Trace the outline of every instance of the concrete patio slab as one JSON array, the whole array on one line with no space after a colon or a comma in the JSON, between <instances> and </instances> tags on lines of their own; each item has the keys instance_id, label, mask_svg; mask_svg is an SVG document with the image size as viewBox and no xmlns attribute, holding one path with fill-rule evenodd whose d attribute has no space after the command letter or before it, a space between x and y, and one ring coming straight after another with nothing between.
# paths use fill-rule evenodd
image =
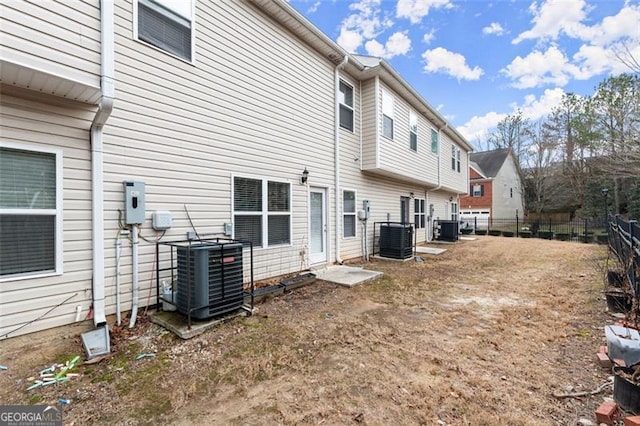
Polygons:
<instances>
[{"instance_id":1,"label":"concrete patio slab","mask_svg":"<svg viewBox=\"0 0 640 426\"><path fill-rule=\"evenodd\" d=\"M163 327L183 339L189 339L201 334L210 329L222 323L230 320L238 316L247 316L248 310L240 309L236 311L221 317L214 318L206 321L196 320L191 320L191 327L188 326L188 322L186 316L177 312L167 312L163 311L150 313L150 321Z\"/></svg>"},{"instance_id":2,"label":"concrete patio slab","mask_svg":"<svg viewBox=\"0 0 640 426\"><path fill-rule=\"evenodd\" d=\"M316 275L317 279L323 280L350 287L372 280L382 275L382 272L368 270L358 267L347 266L341 265L343 266L331 266L325 269L314 271Z\"/></svg>"},{"instance_id":3,"label":"concrete patio slab","mask_svg":"<svg viewBox=\"0 0 640 426\"><path fill-rule=\"evenodd\" d=\"M417 248L416 246L416 252L420 254L425 254L438 255L443 253L447 251L447 249L428 247L422 247L418 246Z\"/></svg>"}]
</instances>

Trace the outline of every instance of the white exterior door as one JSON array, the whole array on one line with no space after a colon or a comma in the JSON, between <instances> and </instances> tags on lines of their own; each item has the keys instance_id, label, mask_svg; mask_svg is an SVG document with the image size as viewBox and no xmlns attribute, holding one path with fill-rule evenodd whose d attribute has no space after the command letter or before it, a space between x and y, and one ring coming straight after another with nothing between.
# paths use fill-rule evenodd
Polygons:
<instances>
[{"instance_id":1,"label":"white exterior door","mask_svg":"<svg viewBox=\"0 0 640 426\"><path fill-rule=\"evenodd\" d=\"M310 247L309 260L310 264L323 263L327 261L327 230L326 197L326 189L322 188L311 188L309 195L309 222L310 226L309 233L309 249Z\"/></svg>"}]
</instances>

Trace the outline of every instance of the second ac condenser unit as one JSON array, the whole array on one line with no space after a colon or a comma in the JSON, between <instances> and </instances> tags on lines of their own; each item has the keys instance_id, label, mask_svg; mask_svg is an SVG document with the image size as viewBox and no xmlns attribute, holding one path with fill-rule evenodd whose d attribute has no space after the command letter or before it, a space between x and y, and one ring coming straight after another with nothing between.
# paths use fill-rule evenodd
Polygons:
<instances>
[{"instance_id":1,"label":"second ac condenser unit","mask_svg":"<svg viewBox=\"0 0 640 426\"><path fill-rule=\"evenodd\" d=\"M410 224L396 223L383 223L380 227L380 239L379 237L380 256L397 259L406 259L412 257L413 253L412 245L413 239L413 228Z\"/></svg>"},{"instance_id":2,"label":"second ac condenser unit","mask_svg":"<svg viewBox=\"0 0 640 426\"><path fill-rule=\"evenodd\" d=\"M242 243L205 243L177 247L177 308L179 312L197 319L205 319L220 315L241 308L243 304L243 274Z\"/></svg>"}]
</instances>

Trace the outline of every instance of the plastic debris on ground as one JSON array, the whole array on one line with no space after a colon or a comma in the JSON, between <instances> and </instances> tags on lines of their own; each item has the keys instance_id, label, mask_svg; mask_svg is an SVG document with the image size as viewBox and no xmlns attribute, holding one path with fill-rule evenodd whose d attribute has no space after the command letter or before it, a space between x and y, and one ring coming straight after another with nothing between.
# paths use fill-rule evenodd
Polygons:
<instances>
[{"instance_id":1,"label":"plastic debris on ground","mask_svg":"<svg viewBox=\"0 0 640 426\"><path fill-rule=\"evenodd\" d=\"M29 378L29 380L34 380L34 383L25 390L29 391L38 388L68 381L72 378L78 377L80 374L70 372L76 365L80 359L80 356L75 356L70 360L63 364L54 364L40 371L38 378Z\"/></svg>"},{"instance_id":2,"label":"plastic debris on ground","mask_svg":"<svg viewBox=\"0 0 640 426\"><path fill-rule=\"evenodd\" d=\"M144 353L135 357L136 362L137 361L146 358L150 358L155 357L155 354L151 353Z\"/></svg>"}]
</instances>

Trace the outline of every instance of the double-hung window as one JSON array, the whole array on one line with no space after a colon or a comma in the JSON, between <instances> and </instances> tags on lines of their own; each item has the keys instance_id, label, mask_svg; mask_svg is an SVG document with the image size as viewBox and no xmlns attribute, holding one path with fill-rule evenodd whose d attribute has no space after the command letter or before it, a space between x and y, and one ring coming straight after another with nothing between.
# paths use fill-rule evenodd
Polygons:
<instances>
[{"instance_id":1,"label":"double-hung window","mask_svg":"<svg viewBox=\"0 0 640 426\"><path fill-rule=\"evenodd\" d=\"M451 161L452 170L459 172L461 171L461 150L454 145L452 145L451 156L452 154Z\"/></svg>"},{"instance_id":2,"label":"double-hung window","mask_svg":"<svg viewBox=\"0 0 640 426\"><path fill-rule=\"evenodd\" d=\"M343 193L343 237L345 238L356 237L356 195L355 191L349 191L345 190Z\"/></svg>"},{"instance_id":3,"label":"double-hung window","mask_svg":"<svg viewBox=\"0 0 640 426\"><path fill-rule=\"evenodd\" d=\"M476 184L472 185L472 196L475 197L482 197L484 194L484 185L480 184Z\"/></svg>"},{"instance_id":4,"label":"double-hung window","mask_svg":"<svg viewBox=\"0 0 640 426\"><path fill-rule=\"evenodd\" d=\"M414 221L416 229L420 229L425 228L425 200L416 198L414 201Z\"/></svg>"},{"instance_id":5,"label":"double-hung window","mask_svg":"<svg viewBox=\"0 0 640 426\"><path fill-rule=\"evenodd\" d=\"M409 117L410 149L417 152L418 146L418 118L416 113L410 110Z\"/></svg>"},{"instance_id":6,"label":"double-hung window","mask_svg":"<svg viewBox=\"0 0 640 426\"><path fill-rule=\"evenodd\" d=\"M234 238L243 241L251 241L255 247L267 247L291 244L291 183L274 181L265 179L255 179L239 177L234 177L233 198L234 222Z\"/></svg>"},{"instance_id":7,"label":"double-hung window","mask_svg":"<svg viewBox=\"0 0 640 426\"><path fill-rule=\"evenodd\" d=\"M431 151L436 154L438 153L438 145L439 139L437 130L431 129Z\"/></svg>"},{"instance_id":8,"label":"double-hung window","mask_svg":"<svg viewBox=\"0 0 640 426\"><path fill-rule=\"evenodd\" d=\"M382 93L382 133L385 138L393 139L394 135L394 99L391 95L384 91Z\"/></svg>"},{"instance_id":9,"label":"double-hung window","mask_svg":"<svg viewBox=\"0 0 640 426\"><path fill-rule=\"evenodd\" d=\"M342 80L339 81L339 115L340 127L350 131L354 131L354 112L353 108L354 104L353 87Z\"/></svg>"},{"instance_id":10,"label":"double-hung window","mask_svg":"<svg viewBox=\"0 0 640 426\"><path fill-rule=\"evenodd\" d=\"M137 0L137 38L157 48L188 61L192 61L193 55L193 45L194 37L193 0L170 1L166 0Z\"/></svg>"},{"instance_id":11,"label":"double-hung window","mask_svg":"<svg viewBox=\"0 0 640 426\"><path fill-rule=\"evenodd\" d=\"M18 147L1 146L0 151L0 280L26 276L62 273L62 150L34 150Z\"/></svg>"}]
</instances>

